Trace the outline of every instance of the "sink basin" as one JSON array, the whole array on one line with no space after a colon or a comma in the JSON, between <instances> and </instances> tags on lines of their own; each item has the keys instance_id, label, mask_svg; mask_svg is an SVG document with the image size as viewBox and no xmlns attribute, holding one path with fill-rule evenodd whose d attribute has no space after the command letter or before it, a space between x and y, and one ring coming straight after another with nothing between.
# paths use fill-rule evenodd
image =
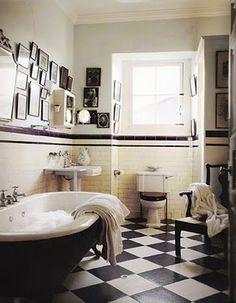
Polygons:
<instances>
[{"instance_id":1,"label":"sink basin","mask_svg":"<svg viewBox=\"0 0 236 303\"><path fill-rule=\"evenodd\" d=\"M44 173L56 175L69 177L71 178L70 185L70 189L73 191L79 191L81 186L81 178L87 176L96 176L101 174L102 170L100 166L69 166L71 167L59 168L48 168L44 169Z\"/></svg>"}]
</instances>

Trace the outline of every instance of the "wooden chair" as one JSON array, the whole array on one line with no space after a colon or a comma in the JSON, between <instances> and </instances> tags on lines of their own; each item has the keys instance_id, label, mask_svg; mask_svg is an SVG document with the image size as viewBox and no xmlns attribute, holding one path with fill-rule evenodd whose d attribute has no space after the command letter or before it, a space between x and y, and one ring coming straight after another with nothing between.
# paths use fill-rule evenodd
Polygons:
<instances>
[{"instance_id":1,"label":"wooden chair","mask_svg":"<svg viewBox=\"0 0 236 303\"><path fill-rule=\"evenodd\" d=\"M191 217L191 212L192 198L191 200L192 192L190 191L186 192L180 192L180 196L187 195L187 203L186 218L175 219L175 252L176 256L181 257L181 245L180 241L181 237L181 231L183 230L191 232L198 233L204 235L204 241L208 248L210 248L211 241L207 233L207 226L205 221L200 221L195 219ZM206 184L211 185L211 180L212 178L211 173L211 169L218 168L218 181L220 184L222 189L220 194L219 199L223 206L228 207L229 200L228 185L228 175L226 170L227 166L226 164L206 164L206 172L207 170L206 179ZM223 243L224 252L226 257L227 253L227 228L214 237L219 237Z\"/></svg>"}]
</instances>

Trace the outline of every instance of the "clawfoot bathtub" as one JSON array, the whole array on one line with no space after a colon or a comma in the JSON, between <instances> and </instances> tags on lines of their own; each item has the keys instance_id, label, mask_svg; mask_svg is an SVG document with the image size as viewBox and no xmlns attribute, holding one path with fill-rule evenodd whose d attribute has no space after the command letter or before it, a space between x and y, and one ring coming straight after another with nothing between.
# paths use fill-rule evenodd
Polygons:
<instances>
[{"instance_id":1,"label":"clawfoot bathtub","mask_svg":"<svg viewBox=\"0 0 236 303\"><path fill-rule=\"evenodd\" d=\"M98 193L84 192L53 192L49 193L38 194L23 198L19 202L0 210L0 297L25 297L34 299L37 302L47 302L43 298L49 298L64 279L97 241L101 226L100 218L95 214L86 214L64 225L52 228L32 229L22 228L32 214L37 214L57 211L62 210L68 216L76 207L85 202L90 198Z\"/></svg>"}]
</instances>

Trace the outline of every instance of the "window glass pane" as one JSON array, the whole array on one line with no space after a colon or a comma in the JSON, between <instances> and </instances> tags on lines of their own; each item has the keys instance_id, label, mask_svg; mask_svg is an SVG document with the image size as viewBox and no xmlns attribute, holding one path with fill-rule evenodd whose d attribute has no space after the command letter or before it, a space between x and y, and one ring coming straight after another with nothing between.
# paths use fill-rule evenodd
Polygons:
<instances>
[{"instance_id":1,"label":"window glass pane","mask_svg":"<svg viewBox=\"0 0 236 303\"><path fill-rule=\"evenodd\" d=\"M180 66L174 65L172 66L158 66L157 69L156 85L157 89L157 93L160 94L180 93Z\"/></svg>"},{"instance_id":2,"label":"window glass pane","mask_svg":"<svg viewBox=\"0 0 236 303\"><path fill-rule=\"evenodd\" d=\"M156 83L155 78L155 67L134 67L133 70L133 94L136 95L154 95L155 93L155 87Z\"/></svg>"}]
</instances>

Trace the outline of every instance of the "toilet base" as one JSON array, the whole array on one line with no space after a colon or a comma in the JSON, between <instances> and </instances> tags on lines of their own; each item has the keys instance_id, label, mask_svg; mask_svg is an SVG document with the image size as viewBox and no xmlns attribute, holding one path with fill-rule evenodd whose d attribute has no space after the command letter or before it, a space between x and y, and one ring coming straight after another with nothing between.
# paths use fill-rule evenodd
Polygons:
<instances>
[{"instance_id":1,"label":"toilet base","mask_svg":"<svg viewBox=\"0 0 236 303\"><path fill-rule=\"evenodd\" d=\"M153 228L159 228L161 224L160 219L159 213L158 209L150 208L148 208L147 218L146 227Z\"/></svg>"}]
</instances>

